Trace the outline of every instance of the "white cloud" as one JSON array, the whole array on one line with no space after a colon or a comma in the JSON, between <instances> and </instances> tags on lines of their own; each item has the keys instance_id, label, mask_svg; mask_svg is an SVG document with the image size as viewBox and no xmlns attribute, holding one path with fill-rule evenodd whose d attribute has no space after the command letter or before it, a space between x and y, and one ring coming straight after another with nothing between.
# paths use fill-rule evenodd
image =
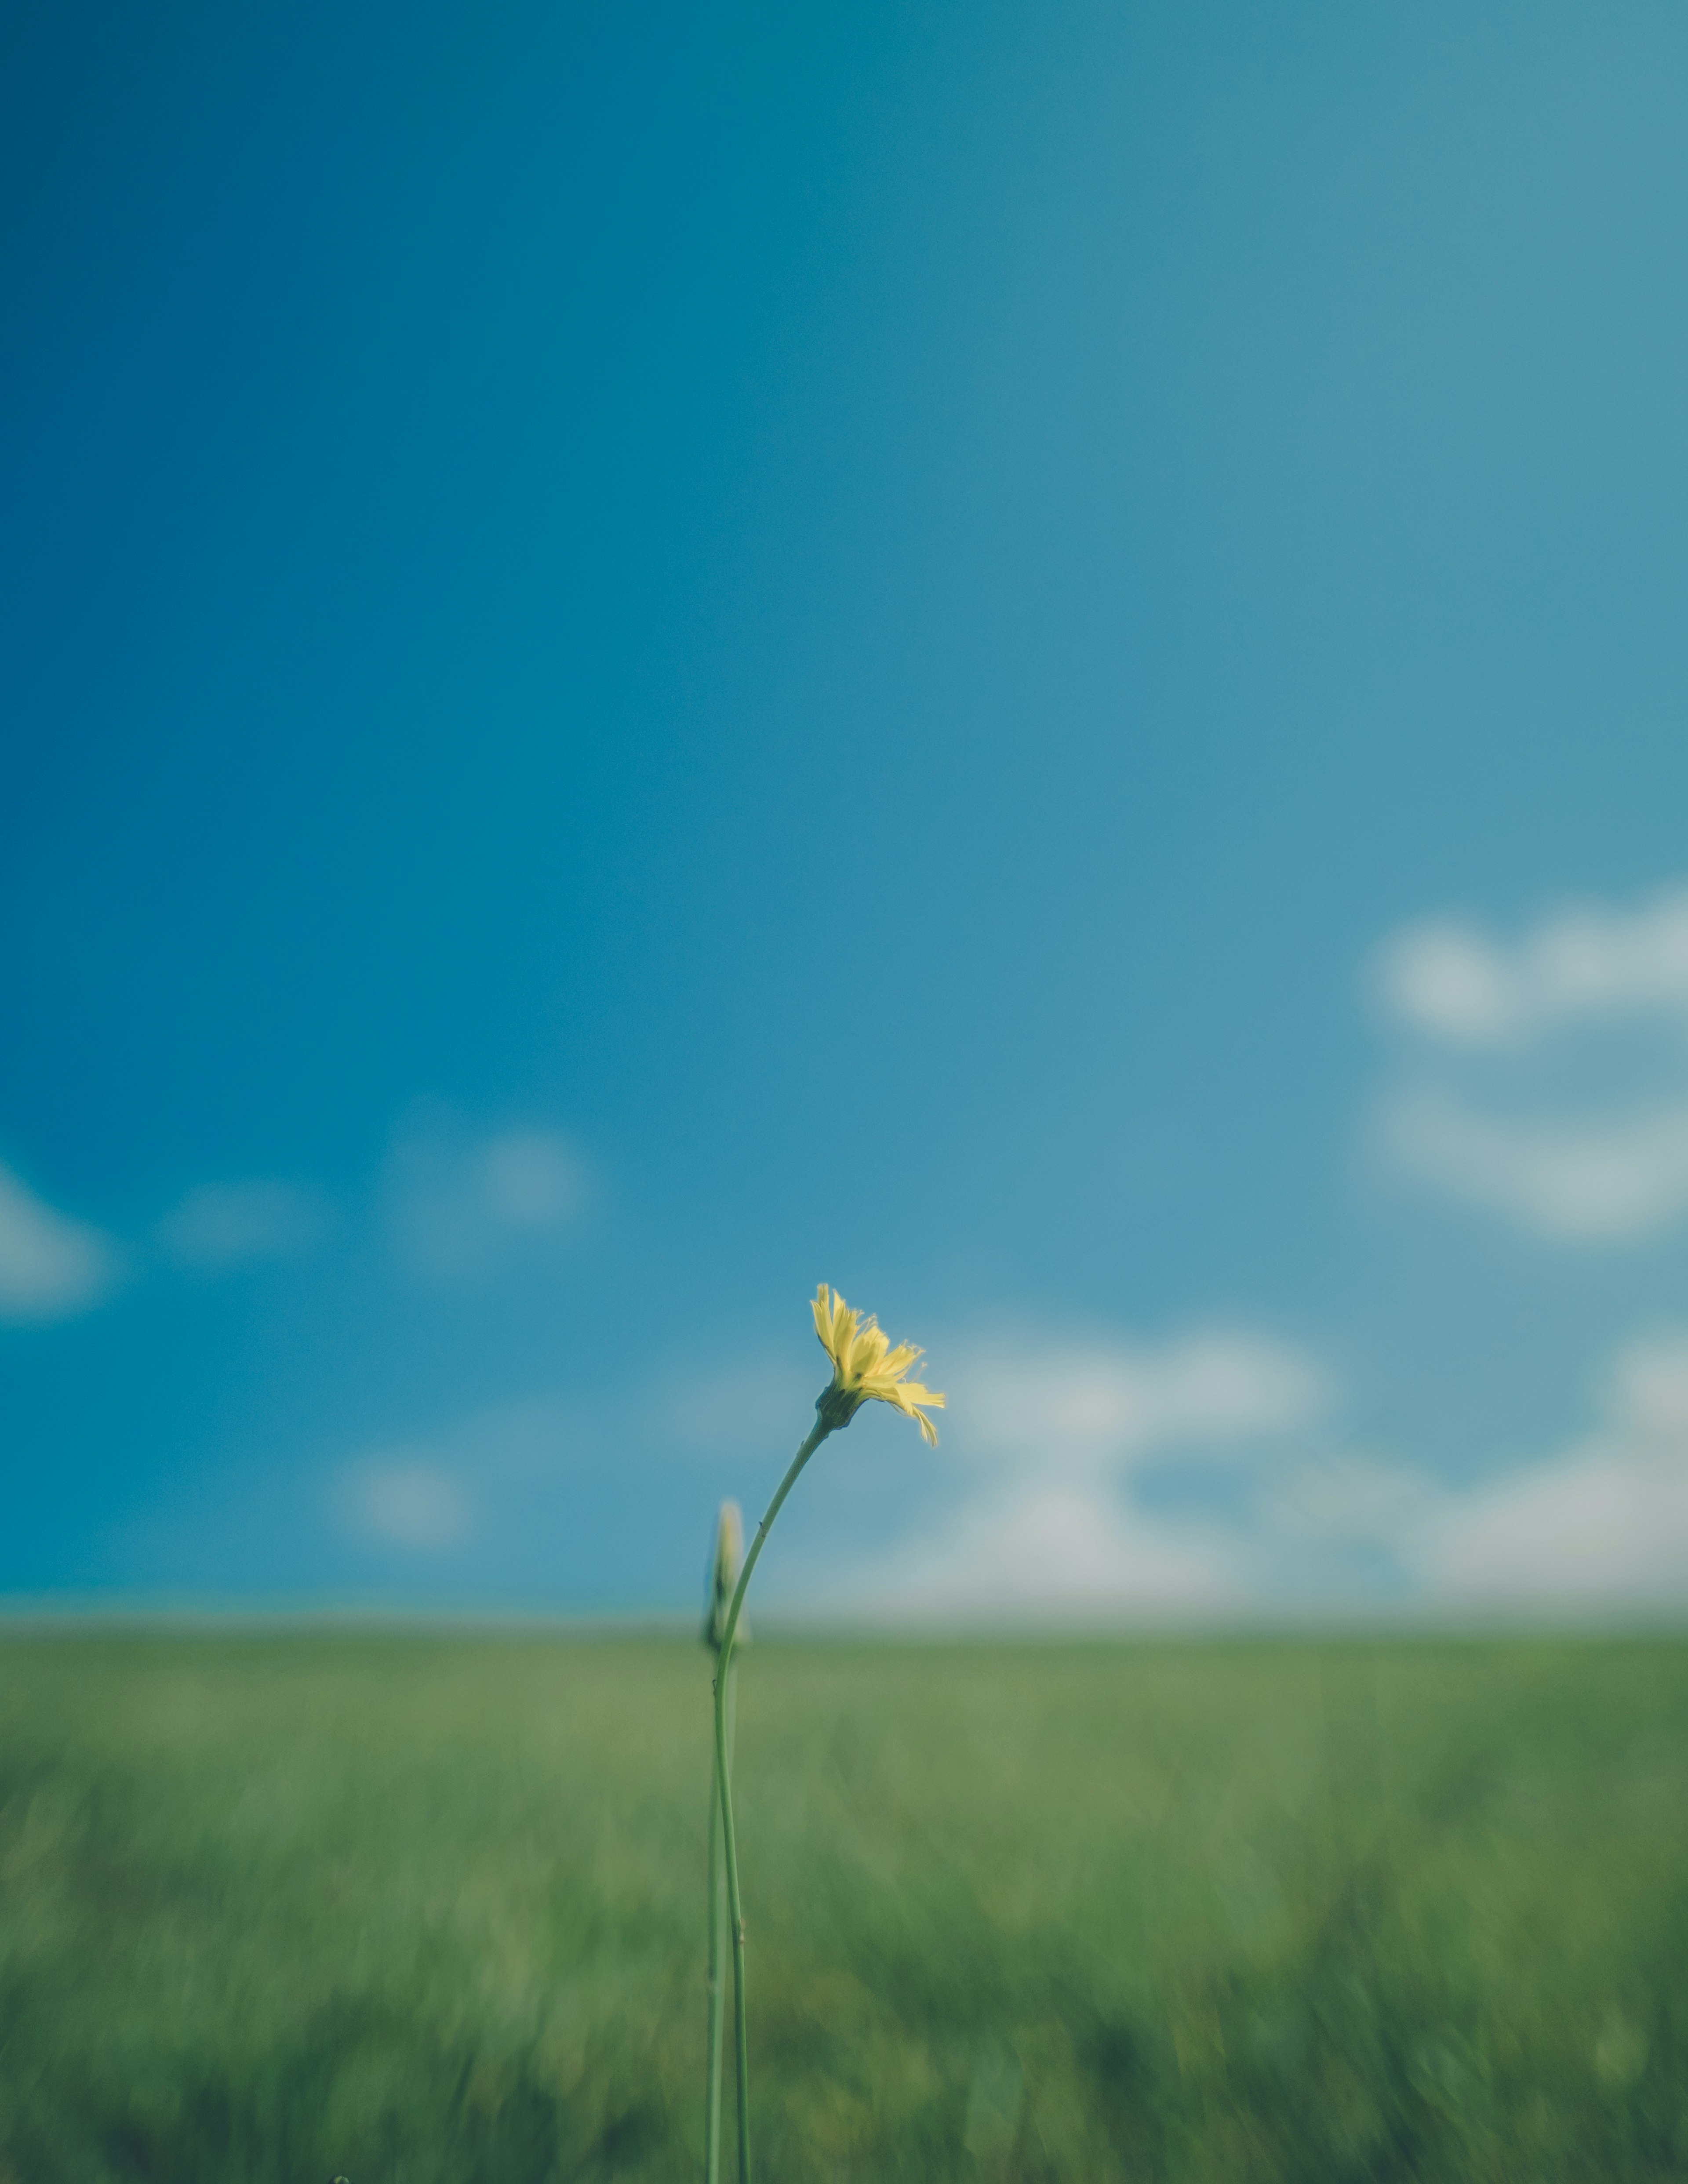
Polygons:
<instances>
[{"instance_id":1,"label":"white cloud","mask_svg":"<svg viewBox=\"0 0 1688 2184\"><path fill-rule=\"evenodd\" d=\"M1024 1463L1033 1451L1039 1468L1071 1473L1123 1465L1155 1451L1189 1444L1212 1443L1281 1430L1302 1424L1319 1407L1326 1391L1323 1377L1305 1356L1270 1338L1246 1332L1213 1330L1195 1333L1156 1349L1124 1346L1052 1347L1011 1355L1004 1346L986 1345L963 1358L961 1374L967 1387L966 1443L969 1452Z\"/></svg>"},{"instance_id":2,"label":"white cloud","mask_svg":"<svg viewBox=\"0 0 1688 2184\"><path fill-rule=\"evenodd\" d=\"M0 1320L47 1321L70 1316L97 1305L109 1292L118 1273L116 1254L109 1240L96 1229L63 1215L35 1195L11 1170L0 1164Z\"/></svg>"},{"instance_id":3,"label":"white cloud","mask_svg":"<svg viewBox=\"0 0 1688 2184\"><path fill-rule=\"evenodd\" d=\"M585 1169L562 1135L544 1128L515 1128L471 1139L443 1122L431 1122L405 1133L395 1149L389 1168L389 1206L393 1237L403 1258L414 1272L445 1281L487 1274L522 1244L565 1234L577 1223L586 1200Z\"/></svg>"},{"instance_id":4,"label":"white cloud","mask_svg":"<svg viewBox=\"0 0 1688 2184\"><path fill-rule=\"evenodd\" d=\"M1452 1487L1382 1452L1301 1446L1326 1400L1324 1378L1301 1355L1259 1336L1194 1337L1156 1351L1066 1351L1064 1407L1045 1359L965 1373L969 1403L992 1414L991 1429L969 1432L963 1457L977 1482L950 1514L833 1590L829 1606L903 1620L1123 1621L1381 1598L1441 1613L1607 1613L1688 1605L1688 1328L1641 1336L1620 1348L1602 1376L1596 1429L1571 1448L1476 1489ZM1150 1465L1164 1479L1169 1459L1204 1449L1241 1490L1229 1508L1201 1508L1176 1522L1144 1509L1133 1486Z\"/></svg>"},{"instance_id":5,"label":"white cloud","mask_svg":"<svg viewBox=\"0 0 1688 2184\"><path fill-rule=\"evenodd\" d=\"M331 1223L331 1211L320 1194L279 1181L255 1180L235 1184L203 1185L192 1190L159 1223L157 1234L165 1251L179 1263L215 1271L255 1260L299 1256L315 1247Z\"/></svg>"},{"instance_id":6,"label":"white cloud","mask_svg":"<svg viewBox=\"0 0 1688 2184\"><path fill-rule=\"evenodd\" d=\"M1381 1549L1392 1553L1440 1502L1441 1490L1428 1476L1387 1455L1362 1450L1343 1449L1296 1466L1285 1475L1267 1480L1258 1506L1265 1543L1327 1550Z\"/></svg>"},{"instance_id":7,"label":"white cloud","mask_svg":"<svg viewBox=\"0 0 1688 2184\"><path fill-rule=\"evenodd\" d=\"M893 1551L882 1565L858 1571L834 1589L828 1604L898 1620L959 1621L1133 1619L1234 1606L1242 1596L1245 1574L1240 1553L1228 1542L1194 1529L1182 1529L1141 1517L1123 1498L1094 1482L1035 1483L1029 1479L970 1499L931 1536Z\"/></svg>"},{"instance_id":8,"label":"white cloud","mask_svg":"<svg viewBox=\"0 0 1688 2184\"><path fill-rule=\"evenodd\" d=\"M1451 1486L1382 1452L1318 1446L1312 1429L1327 1399L1325 1378L1301 1354L1260 1336L1192 1337L1156 1351L1072 1351L955 1373L980 1421L971 1423L950 1476L962 1482L948 1513L829 1588L822 1605L833 1612L907 1621L1120 1622L1379 1600L1440 1613L1602 1613L1688 1604L1688 1328L1641 1336L1620 1348L1602 1377L1596 1429L1571 1448L1476 1489ZM1204 1475L1228 1477L1238 1490L1229 1506L1189 1504L1178 1521L1145 1508L1134 1489L1142 1475L1175 1476L1178 1452L1201 1456Z\"/></svg>"},{"instance_id":9,"label":"white cloud","mask_svg":"<svg viewBox=\"0 0 1688 2184\"><path fill-rule=\"evenodd\" d=\"M1529 1465L1475 1492L1448 1495L1407 1532L1408 1561L1430 1596L1446 1602L1478 1607L1609 1609L1677 1603L1688 1598L1688 1330L1638 1338L1619 1351L1607 1378L1602 1416L1591 1437L1557 1457Z\"/></svg>"},{"instance_id":10,"label":"white cloud","mask_svg":"<svg viewBox=\"0 0 1688 2184\"><path fill-rule=\"evenodd\" d=\"M1688 889L1673 889L1635 911L1581 905L1546 919L1512 946L1497 944L1468 925L1451 922L1424 922L1408 928L1388 944L1380 959L1379 985L1386 1004L1409 1028L1443 1041L1474 1045L1508 1041L1561 1026L1622 1016L1663 1016L1688 1022Z\"/></svg>"},{"instance_id":11,"label":"white cloud","mask_svg":"<svg viewBox=\"0 0 1688 2184\"><path fill-rule=\"evenodd\" d=\"M440 1552L465 1543L479 1530L485 1502L560 1474L576 1456L581 1440L579 1421L571 1407L554 1397L538 1397L476 1410L422 1440L371 1448L343 1468L335 1479L332 1502L340 1523L354 1535L381 1545L419 1552Z\"/></svg>"},{"instance_id":12,"label":"white cloud","mask_svg":"<svg viewBox=\"0 0 1688 2184\"><path fill-rule=\"evenodd\" d=\"M1688 890L1674 889L1633 911L1585 905L1546 917L1511 944L1496 942L1466 924L1416 924L1395 938L1379 959L1379 990L1398 1022L1439 1053L1438 1072L1385 1098L1379 1140L1392 1166L1455 1200L1499 1213L1532 1234L1565 1243L1596 1245L1635 1241L1670 1229L1688 1216ZM1566 1057L1605 1062L1600 1106L1554 1093ZM1633 1044L1634 1034L1651 1028L1656 1051L1645 1061ZM1490 1072L1504 1066L1509 1084L1504 1096L1478 1066L1485 1055Z\"/></svg>"},{"instance_id":13,"label":"white cloud","mask_svg":"<svg viewBox=\"0 0 1688 2184\"><path fill-rule=\"evenodd\" d=\"M1305 1427L1328 1401L1327 1377L1298 1351L1256 1333L1207 1331L1152 1348L1123 1346L980 1346L946 1376L960 1391L944 1429L958 1494L949 1512L930 1527L827 1585L820 1604L828 1611L906 1619L1126 1619L1217 1610L1245 1597L1247 1560L1240 1544L1212 1525L1151 1517L1132 1498L1131 1474L1148 1461L1179 1451L1224 1449Z\"/></svg>"},{"instance_id":14,"label":"white cloud","mask_svg":"<svg viewBox=\"0 0 1688 2184\"><path fill-rule=\"evenodd\" d=\"M1384 1143L1397 1165L1467 1203L1495 1208L1538 1234L1576 1243L1626 1242L1669 1228L1688 1210L1688 1106L1673 1106L1618 1123L1552 1125L1484 1114L1445 1088L1426 1088L1396 1099L1384 1112Z\"/></svg>"},{"instance_id":15,"label":"white cloud","mask_svg":"<svg viewBox=\"0 0 1688 2184\"><path fill-rule=\"evenodd\" d=\"M354 1529L382 1545L426 1553L459 1546L473 1529L473 1509L464 1482L431 1460L402 1457L370 1461L357 1468L345 1483L344 1503Z\"/></svg>"}]
</instances>

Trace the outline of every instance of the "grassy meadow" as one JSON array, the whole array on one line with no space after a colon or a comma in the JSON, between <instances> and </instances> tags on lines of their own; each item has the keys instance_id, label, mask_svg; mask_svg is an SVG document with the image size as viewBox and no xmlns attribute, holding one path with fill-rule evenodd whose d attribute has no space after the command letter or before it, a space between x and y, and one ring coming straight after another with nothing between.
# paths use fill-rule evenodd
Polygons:
<instances>
[{"instance_id":1,"label":"grassy meadow","mask_svg":"<svg viewBox=\"0 0 1688 2184\"><path fill-rule=\"evenodd\" d=\"M759 2184L916 2180L1605 2180L1688 2177L1688 1645L1674 1640L906 1646L759 1642L742 1663L738 1774L749 1937ZM320 1634L256 1637L16 1633L0 1644L0 2184L539 2184L546 2179L692 2179L700 2171L708 1658L679 1640Z\"/></svg>"}]
</instances>

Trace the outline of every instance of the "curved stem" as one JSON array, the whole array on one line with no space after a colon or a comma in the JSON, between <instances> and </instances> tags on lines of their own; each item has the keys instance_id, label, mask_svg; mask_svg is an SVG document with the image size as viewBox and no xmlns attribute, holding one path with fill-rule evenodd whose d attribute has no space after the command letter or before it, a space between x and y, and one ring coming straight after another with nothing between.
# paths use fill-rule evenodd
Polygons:
<instances>
[{"instance_id":1,"label":"curved stem","mask_svg":"<svg viewBox=\"0 0 1688 2184\"><path fill-rule=\"evenodd\" d=\"M727 1727L727 1693L737 1627L748 1585L769 1530L793 1485L815 1451L833 1427L818 1418L815 1427L799 1448L757 1529L742 1568L724 1624L715 1682L715 1730L716 1759L733 1953L738 2121L738 2184L751 2184L744 1921L738 1865Z\"/></svg>"}]
</instances>

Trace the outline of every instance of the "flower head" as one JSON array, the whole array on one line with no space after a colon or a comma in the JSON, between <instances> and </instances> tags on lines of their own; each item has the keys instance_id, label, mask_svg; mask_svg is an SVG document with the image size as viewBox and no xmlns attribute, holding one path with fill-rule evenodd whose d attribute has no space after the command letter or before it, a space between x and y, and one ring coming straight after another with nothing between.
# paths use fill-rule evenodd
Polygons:
<instances>
[{"instance_id":1,"label":"flower head","mask_svg":"<svg viewBox=\"0 0 1688 2184\"><path fill-rule=\"evenodd\" d=\"M945 1396L904 1378L924 1352L906 1343L893 1347L872 1316L864 1317L822 1283L811 1305L816 1334L833 1364L833 1379L817 1402L816 1410L833 1427L847 1424L865 1400L885 1401L918 1424L926 1442L935 1446L939 1435L925 1408L944 1407Z\"/></svg>"}]
</instances>

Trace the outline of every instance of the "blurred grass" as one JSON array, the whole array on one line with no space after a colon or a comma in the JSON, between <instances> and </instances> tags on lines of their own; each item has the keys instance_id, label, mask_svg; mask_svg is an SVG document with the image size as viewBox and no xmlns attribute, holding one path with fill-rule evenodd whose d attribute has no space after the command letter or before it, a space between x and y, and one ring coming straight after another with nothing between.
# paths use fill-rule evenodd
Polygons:
<instances>
[{"instance_id":1,"label":"blurred grass","mask_svg":"<svg viewBox=\"0 0 1688 2184\"><path fill-rule=\"evenodd\" d=\"M764 1641L744 1663L739 1763L760 2184L816 2180L1646 2180L1688 2177L1688 1645L1676 1641L906 1646ZM319 1635L260 1638L14 1635L0 1645L0 2181L118 2180L457 2184L689 2178L699 2165L708 1662L679 1641Z\"/></svg>"}]
</instances>

